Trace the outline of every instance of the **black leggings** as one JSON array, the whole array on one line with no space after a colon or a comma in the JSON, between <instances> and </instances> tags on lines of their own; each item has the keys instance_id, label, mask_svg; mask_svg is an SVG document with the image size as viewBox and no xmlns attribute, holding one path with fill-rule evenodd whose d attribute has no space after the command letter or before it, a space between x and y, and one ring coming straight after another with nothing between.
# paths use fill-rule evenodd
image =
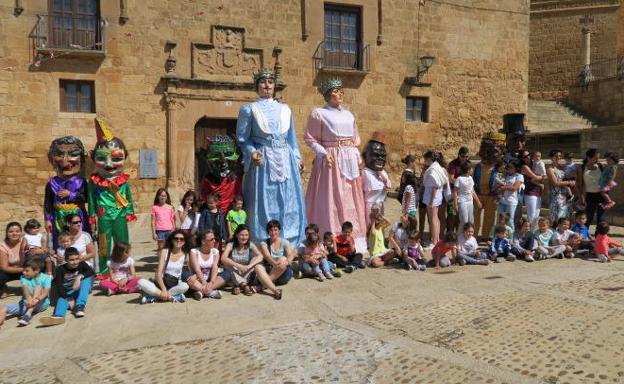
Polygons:
<instances>
[{"instance_id":1,"label":"black leggings","mask_svg":"<svg viewBox=\"0 0 624 384\"><path fill-rule=\"evenodd\" d=\"M593 193L587 192L585 196L587 220L587 224L588 228L593 222L594 215L596 215L596 223L606 220L605 210L599 205L605 202L600 192Z\"/></svg>"},{"instance_id":2,"label":"black leggings","mask_svg":"<svg viewBox=\"0 0 624 384\"><path fill-rule=\"evenodd\" d=\"M19 280L21 276L21 273L9 273L0 270L0 291L2 291L6 288L7 282L15 280Z\"/></svg>"},{"instance_id":3,"label":"black leggings","mask_svg":"<svg viewBox=\"0 0 624 384\"><path fill-rule=\"evenodd\" d=\"M338 257L336 253L330 253L328 256L328 260L336 264L337 267L343 268L350 264L354 265L358 265L362 263L363 257L364 256L360 253L354 253L347 256L348 262L349 263L345 263L342 259Z\"/></svg>"}]
</instances>

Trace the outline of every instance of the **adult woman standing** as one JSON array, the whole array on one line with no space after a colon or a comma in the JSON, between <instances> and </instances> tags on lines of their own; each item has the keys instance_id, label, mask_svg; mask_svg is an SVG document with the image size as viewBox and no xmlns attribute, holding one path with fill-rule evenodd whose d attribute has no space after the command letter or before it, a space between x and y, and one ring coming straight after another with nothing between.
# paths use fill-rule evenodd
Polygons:
<instances>
[{"instance_id":1,"label":"adult woman standing","mask_svg":"<svg viewBox=\"0 0 624 384\"><path fill-rule=\"evenodd\" d=\"M562 156L562 151L555 149L550 151L549 155L551 159L551 164L547 171L547 175L550 182L550 218L552 225L556 225L560 218L568 218L570 215L569 203L568 205L566 187L571 187L575 185L575 180L564 181L564 168L560 163Z\"/></svg>"},{"instance_id":2,"label":"adult woman standing","mask_svg":"<svg viewBox=\"0 0 624 384\"><path fill-rule=\"evenodd\" d=\"M527 211L527 218L530 224L530 230L534 232L537 228L537 221L540 215L542 196L544 189L544 183L546 179L546 176L540 176L535 174L532 170L533 165L529 151L524 150L521 154L521 159L522 163L520 171L524 177L525 190L524 193L524 201Z\"/></svg>"},{"instance_id":3,"label":"adult woman standing","mask_svg":"<svg viewBox=\"0 0 624 384\"><path fill-rule=\"evenodd\" d=\"M603 201L600 191L599 181L602 173L602 167L599 162L601 154L596 148L591 148L586 151L585 158L581 167L579 167L577 178L580 184L578 189L580 197L581 203L586 206L585 211L587 215L587 224L588 228L592 222L597 223L605 220L605 211L600 205ZM594 216L597 219L594 221Z\"/></svg>"},{"instance_id":4,"label":"adult woman standing","mask_svg":"<svg viewBox=\"0 0 624 384\"><path fill-rule=\"evenodd\" d=\"M25 260L26 244L23 238L22 226L17 222L11 222L6 225L5 239L0 245L0 298L6 297L6 283L13 280L19 280L23 270L22 266Z\"/></svg>"},{"instance_id":5,"label":"adult woman standing","mask_svg":"<svg viewBox=\"0 0 624 384\"><path fill-rule=\"evenodd\" d=\"M182 281L182 271L188 255L190 246L186 237L183 231L179 229L170 233L166 239L165 246L161 251L159 255L159 260L154 280L146 279L141 279L138 283L138 287L143 293L141 300L141 304L152 303L159 299L162 301L181 302L185 301L184 293L189 289L188 284Z\"/></svg>"},{"instance_id":6,"label":"adult woman standing","mask_svg":"<svg viewBox=\"0 0 624 384\"><path fill-rule=\"evenodd\" d=\"M67 230L70 234L72 243L71 246L77 249L80 255L80 261L84 260L90 267L94 268L94 262L96 254L96 249L90 234L82 230L82 217L78 214L71 214L66 217L66 222Z\"/></svg>"},{"instance_id":7,"label":"adult woman standing","mask_svg":"<svg viewBox=\"0 0 624 384\"><path fill-rule=\"evenodd\" d=\"M438 209L445 204L445 196L450 195L449 179L448 174L445 168L445 164L442 156L440 152L427 151L423 157L427 168L423 177L423 184L425 188L422 198L423 203L427 205L427 214L429 222L429 226L431 235L431 245L437 244L440 238L440 221Z\"/></svg>"},{"instance_id":8,"label":"adult woman standing","mask_svg":"<svg viewBox=\"0 0 624 384\"><path fill-rule=\"evenodd\" d=\"M302 186L300 177L301 157L297 143L294 124L291 111L287 105L274 100L275 74L270 71L262 71L254 76L256 89L260 98L255 102L243 106L240 110L237 123L237 141L243 153L243 160L245 172L243 184L244 202L253 241L260 241L265 238L264 227L269 220L275 219L284 224L284 237L293 243L298 244L303 240L306 221Z\"/></svg>"},{"instance_id":9,"label":"adult woman standing","mask_svg":"<svg viewBox=\"0 0 624 384\"><path fill-rule=\"evenodd\" d=\"M353 235L357 251L366 250L366 228L365 207L360 170L361 157L357 147L360 143L360 138L353 114L342 107L344 93L341 80L327 80L320 85L319 90L327 104L323 107L314 109L310 114L304 137L305 142L316 153L306 194L307 217L309 222L317 224L322 232L330 232L337 234L341 232L342 223L349 221L353 224Z\"/></svg>"},{"instance_id":10,"label":"adult woman standing","mask_svg":"<svg viewBox=\"0 0 624 384\"><path fill-rule=\"evenodd\" d=\"M227 244L223 252L222 259L223 266L231 273L231 280L234 285L232 293L236 295L242 292L246 295L250 296L264 288L270 290L276 300L282 299L282 290L276 288L266 271L261 264L263 258L260 252L254 244L250 242L250 233L247 225L243 224L238 226L234 234L232 241ZM252 286L256 277L262 286Z\"/></svg>"}]
</instances>

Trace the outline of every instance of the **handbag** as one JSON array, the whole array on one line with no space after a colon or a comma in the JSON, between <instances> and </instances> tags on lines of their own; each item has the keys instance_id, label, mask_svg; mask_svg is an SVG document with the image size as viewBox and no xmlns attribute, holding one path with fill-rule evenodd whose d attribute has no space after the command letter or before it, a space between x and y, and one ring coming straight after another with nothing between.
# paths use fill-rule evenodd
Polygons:
<instances>
[{"instance_id":1,"label":"handbag","mask_svg":"<svg viewBox=\"0 0 624 384\"><path fill-rule=\"evenodd\" d=\"M164 273L163 277L163 281L167 289L169 289L179 284L179 278L167 273ZM164 267L165 265L165 270L169 262L170 258L170 252L171 252L168 248L168 251L166 261Z\"/></svg>"}]
</instances>

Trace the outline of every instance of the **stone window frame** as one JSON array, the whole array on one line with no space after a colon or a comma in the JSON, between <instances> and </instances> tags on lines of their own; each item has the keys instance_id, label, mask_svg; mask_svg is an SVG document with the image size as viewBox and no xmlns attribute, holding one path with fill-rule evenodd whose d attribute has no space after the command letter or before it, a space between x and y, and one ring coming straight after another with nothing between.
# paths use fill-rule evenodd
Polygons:
<instances>
[{"instance_id":1,"label":"stone window frame","mask_svg":"<svg viewBox=\"0 0 624 384\"><path fill-rule=\"evenodd\" d=\"M340 46L337 51L338 64L336 64L326 58L330 63L328 66L335 68L356 69L361 70L363 67L361 50L363 46L363 20L362 15L363 11L361 6L354 5L340 4L325 2L323 5L323 39L325 43L325 52L336 51L327 46L331 43L327 40L333 40L330 32L329 36L327 32L328 20L328 12L338 12L341 18L339 24L340 31L338 32L339 38L337 42ZM349 36L343 36L343 25L347 25L342 23L342 14L350 14L356 17L354 25L355 33L354 39L350 39ZM348 63L350 60L355 60L355 65L343 65L343 61ZM354 58L348 58L352 54ZM353 49L349 48L354 44Z\"/></svg>"},{"instance_id":2,"label":"stone window frame","mask_svg":"<svg viewBox=\"0 0 624 384\"><path fill-rule=\"evenodd\" d=\"M60 112L77 113L96 113L95 92L95 80L83 80L63 79L59 79L59 108ZM68 97L67 92L67 87L72 84L76 86L76 110L72 111L68 110L67 101ZM81 90L83 85L87 85L90 90L90 96L82 96ZM88 100L89 106L89 110L85 110L81 108L82 104L81 100Z\"/></svg>"},{"instance_id":3,"label":"stone window frame","mask_svg":"<svg viewBox=\"0 0 624 384\"><path fill-rule=\"evenodd\" d=\"M430 98L426 96L405 96L405 119L407 122L424 123L430 123ZM416 101L422 101L422 107L419 109L416 108ZM420 120L417 115L416 112L419 112Z\"/></svg>"},{"instance_id":4,"label":"stone window frame","mask_svg":"<svg viewBox=\"0 0 624 384\"><path fill-rule=\"evenodd\" d=\"M82 49L98 51L103 50L104 38L101 24L102 16L101 0L91 0L95 9L94 14L87 10L83 12L78 8L79 0L70 0L71 4L71 10L64 9L62 5L60 10L55 7L55 0L47 0L48 18L48 38L53 45L57 48L74 48L72 44L78 44ZM60 38L54 31L55 28L53 24L57 18L63 19L70 18L72 23L69 40L62 34L63 26L57 27L61 32ZM88 24L93 22L93 30L91 31ZM89 32L93 33L92 37L88 36ZM92 41L92 45L86 44Z\"/></svg>"}]
</instances>

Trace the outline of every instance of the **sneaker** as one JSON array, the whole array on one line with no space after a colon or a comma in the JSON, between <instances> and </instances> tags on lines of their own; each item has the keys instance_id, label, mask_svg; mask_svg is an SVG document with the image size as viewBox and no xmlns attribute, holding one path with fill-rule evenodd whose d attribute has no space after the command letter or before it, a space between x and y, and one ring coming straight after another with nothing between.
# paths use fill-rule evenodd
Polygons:
<instances>
[{"instance_id":1,"label":"sneaker","mask_svg":"<svg viewBox=\"0 0 624 384\"><path fill-rule=\"evenodd\" d=\"M320 282L326 281L325 280L325 276L321 273L320 273L316 275L315 278L317 280Z\"/></svg>"},{"instance_id":2,"label":"sneaker","mask_svg":"<svg viewBox=\"0 0 624 384\"><path fill-rule=\"evenodd\" d=\"M564 256L569 259L574 258L574 253L570 252L566 252Z\"/></svg>"},{"instance_id":3,"label":"sneaker","mask_svg":"<svg viewBox=\"0 0 624 384\"><path fill-rule=\"evenodd\" d=\"M51 326L63 324L65 321L65 317L60 317L53 316L49 317L44 317L39 320L42 325L47 326Z\"/></svg>"},{"instance_id":4,"label":"sneaker","mask_svg":"<svg viewBox=\"0 0 624 384\"><path fill-rule=\"evenodd\" d=\"M516 260L516 256L512 255L507 255L505 259L509 262L517 261Z\"/></svg>"},{"instance_id":5,"label":"sneaker","mask_svg":"<svg viewBox=\"0 0 624 384\"><path fill-rule=\"evenodd\" d=\"M184 303L185 301L185 296L182 294L172 295L172 302L177 303Z\"/></svg>"},{"instance_id":6,"label":"sneaker","mask_svg":"<svg viewBox=\"0 0 624 384\"><path fill-rule=\"evenodd\" d=\"M84 305L77 305L75 309L74 314L76 318L80 318L85 316L85 309Z\"/></svg>"},{"instance_id":7,"label":"sneaker","mask_svg":"<svg viewBox=\"0 0 624 384\"><path fill-rule=\"evenodd\" d=\"M198 301L202 301L201 300L203 297L203 293L199 291L194 291L193 294L193 298Z\"/></svg>"},{"instance_id":8,"label":"sneaker","mask_svg":"<svg viewBox=\"0 0 624 384\"><path fill-rule=\"evenodd\" d=\"M114 295L114 293L112 289L109 288L105 290L107 291L105 292L106 296L110 296L109 297Z\"/></svg>"},{"instance_id":9,"label":"sneaker","mask_svg":"<svg viewBox=\"0 0 624 384\"><path fill-rule=\"evenodd\" d=\"M352 265L348 265L342 270L346 273L351 273L356 270L356 267Z\"/></svg>"},{"instance_id":10,"label":"sneaker","mask_svg":"<svg viewBox=\"0 0 624 384\"><path fill-rule=\"evenodd\" d=\"M403 266L405 270L409 270L408 271L413 269L413 267L408 263L404 263Z\"/></svg>"},{"instance_id":11,"label":"sneaker","mask_svg":"<svg viewBox=\"0 0 624 384\"><path fill-rule=\"evenodd\" d=\"M293 269L293 275L294 279L300 279L302 278L302 274L300 270L299 269L295 269L294 271Z\"/></svg>"},{"instance_id":12,"label":"sneaker","mask_svg":"<svg viewBox=\"0 0 624 384\"><path fill-rule=\"evenodd\" d=\"M608 257L607 257L603 255L599 255L598 257L598 261L602 263L605 263L609 261Z\"/></svg>"},{"instance_id":13,"label":"sneaker","mask_svg":"<svg viewBox=\"0 0 624 384\"><path fill-rule=\"evenodd\" d=\"M487 259L481 259L483 260L478 260L478 265L489 265L490 261Z\"/></svg>"},{"instance_id":14,"label":"sneaker","mask_svg":"<svg viewBox=\"0 0 624 384\"><path fill-rule=\"evenodd\" d=\"M216 289L209 293L208 297L214 299L221 299L222 297L223 296L221 291Z\"/></svg>"},{"instance_id":15,"label":"sneaker","mask_svg":"<svg viewBox=\"0 0 624 384\"><path fill-rule=\"evenodd\" d=\"M334 278L334 277L331 272L325 272L324 275L326 279L330 280Z\"/></svg>"},{"instance_id":16,"label":"sneaker","mask_svg":"<svg viewBox=\"0 0 624 384\"><path fill-rule=\"evenodd\" d=\"M526 257L525 255L525 261L528 262L534 262L535 260L531 255L527 255Z\"/></svg>"},{"instance_id":17,"label":"sneaker","mask_svg":"<svg viewBox=\"0 0 624 384\"><path fill-rule=\"evenodd\" d=\"M503 258L501 258L494 256L493 258L493 262L496 263L500 263L502 259Z\"/></svg>"},{"instance_id":18,"label":"sneaker","mask_svg":"<svg viewBox=\"0 0 624 384\"><path fill-rule=\"evenodd\" d=\"M23 314L18 321L18 324L22 326L24 326L29 325L32 318L32 316L28 314Z\"/></svg>"},{"instance_id":19,"label":"sneaker","mask_svg":"<svg viewBox=\"0 0 624 384\"><path fill-rule=\"evenodd\" d=\"M355 266L359 269L366 269L366 264L363 262L360 263Z\"/></svg>"},{"instance_id":20,"label":"sneaker","mask_svg":"<svg viewBox=\"0 0 624 384\"><path fill-rule=\"evenodd\" d=\"M458 262L459 265L461 266L465 266L466 264L466 260L462 258L460 258Z\"/></svg>"},{"instance_id":21,"label":"sneaker","mask_svg":"<svg viewBox=\"0 0 624 384\"><path fill-rule=\"evenodd\" d=\"M426 269L426 265L422 264L418 264L417 266L417 270L420 271L425 271Z\"/></svg>"},{"instance_id":22,"label":"sneaker","mask_svg":"<svg viewBox=\"0 0 624 384\"><path fill-rule=\"evenodd\" d=\"M332 273L334 277L339 278L342 276L342 272L340 270L336 269L334 269L333 271L332 269Z\"/></svg>"},{"instance_id":23,"label":"sneaker","mask_svg":"<svg viewBox=\"0 0 624 384\"><path fill-rule=\"evenodd\" d=\"M140 303L143 304L150 304L155 302L155 297L147 295L143 295L142 297L141 295L141 299Z\"/></svg>"}]
</instances>

